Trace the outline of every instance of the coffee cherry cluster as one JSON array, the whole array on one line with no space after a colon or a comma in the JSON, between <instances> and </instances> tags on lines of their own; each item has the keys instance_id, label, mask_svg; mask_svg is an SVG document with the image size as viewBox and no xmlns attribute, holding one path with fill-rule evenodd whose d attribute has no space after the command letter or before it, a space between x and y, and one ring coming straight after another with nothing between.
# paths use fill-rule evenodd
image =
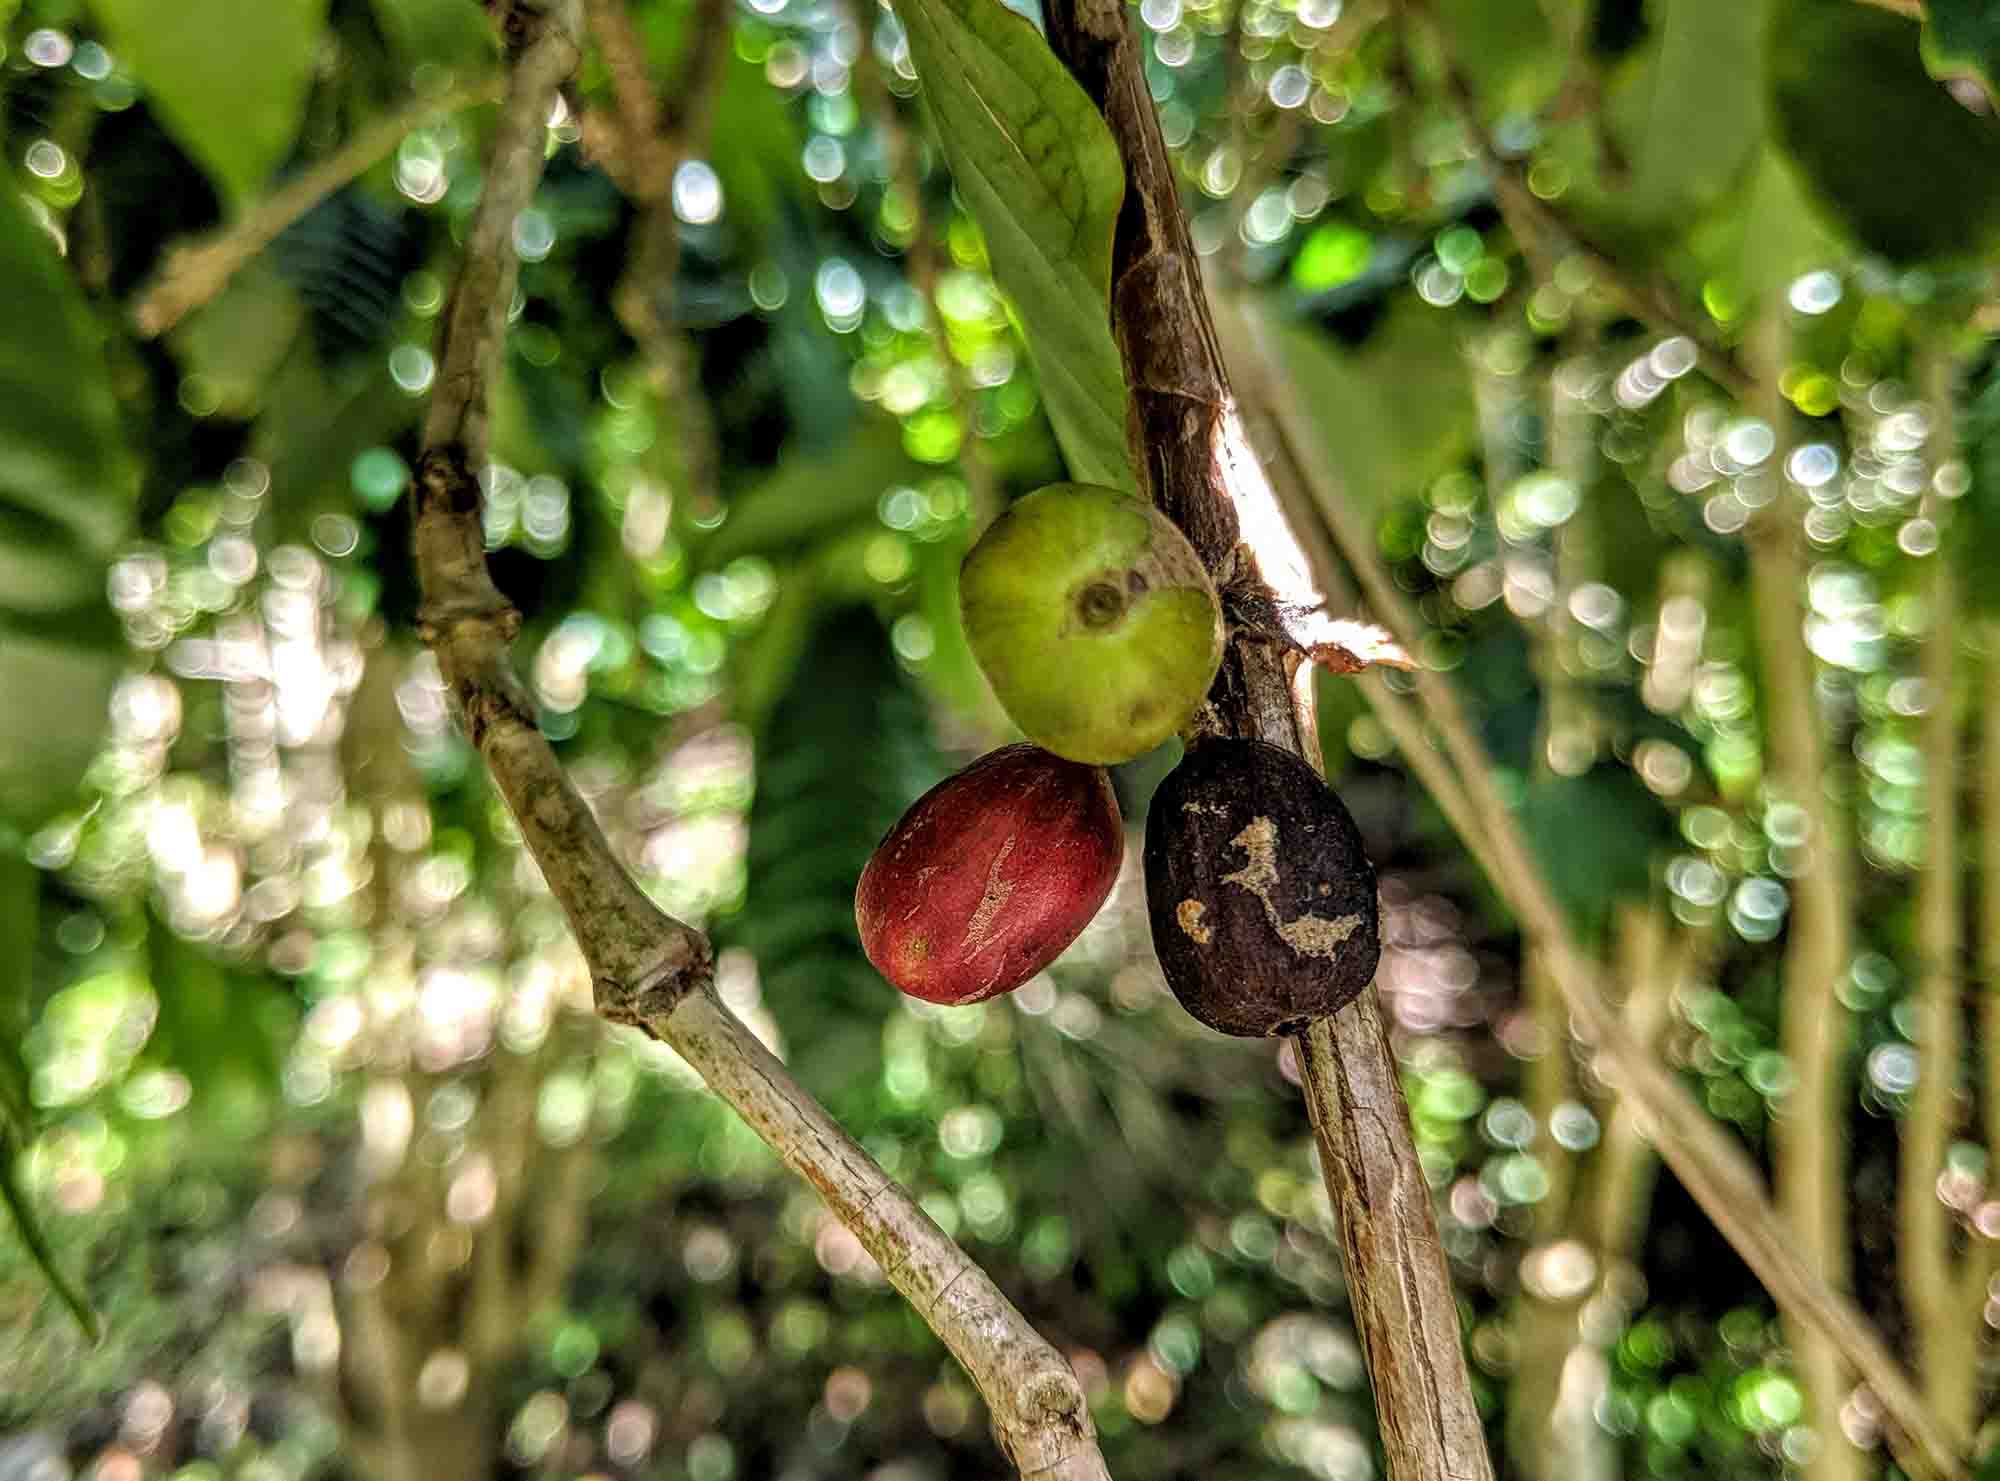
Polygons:
<instances>
[{"instance_id":1,"label":"coffee cherry cluster","mask_svg":"<svg viewBox=\"0 0 2000 1481\"><path fill-rule=\"evenodd\" d=\"M1140 756L1187 726L1215 678L1225 642L1220 604L1202 561L1178 529L1148 504L1114 490L1060 483L1020 499L980 538L961 567L961 610L968 643L998 700L1029 741L992 752L922 796L880 843L858 883L855 914L870 962L904 993L937 1003L977 1003L1020 986L1066 950L1103 905L1123 859L1123 825L1105 768ZM1305 761L1259 741L1200 739L1158 791L1148 818L1144 858L1152 938L1170 988L1194 1018L1224 1033L1255 1037L1288 1031L1348 1003L1371 981L1380 949L1374 873L1350 814Z\"/></svg>"}]
</instances>

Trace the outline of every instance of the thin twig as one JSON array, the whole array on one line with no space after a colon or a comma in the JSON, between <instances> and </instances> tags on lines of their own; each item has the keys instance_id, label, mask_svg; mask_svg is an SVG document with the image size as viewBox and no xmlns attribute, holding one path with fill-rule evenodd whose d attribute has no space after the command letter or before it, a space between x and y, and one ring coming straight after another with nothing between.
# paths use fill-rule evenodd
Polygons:
<instances>
[{"instance_id":1,"label":"thin twig","mask_svg":"<svg viewBox=\"0 0 2000 1481\"><path fill-rule=\"evenodd\" d=\"M1953 1249L1953 1216L1938 1187L1959 1122L1965 1009L1961 988L1964 947L1960 743L1957 709L1961 624L1955 552L1947 539L1931 554L1922 668L1928 700L1922 735L1927 818L1925 866L1917 877L1916 939L1919 962L1914 1000L1919 1076L1900 1125L1897 1269L1926 1398L1941 1414L1970 1428L1977 1407L1980 1335L1985 1326L1985 1260ZM1954 457L1954 358L1941 342L1919 347L1920 374L1932 421L1930 463L1934 469ZM1942 524L1947 508L1933 493L1926 500L1926 514Z\"/></svg>"},{"instance_id":2,"label":"thin twig","mask_svg":"<svg viewBox=\"0 0 2000 1481\"><path fill-rule=\"evenodd\" d=\"M666 142L667 126L651 78L643 43L621 0L585 0L586 21L610 79L620 137L620 187L635 201L647 204L668 198L676 162ZM706 56L705 41L698 31L690 42L692 56Z\"/></svg>"},{"instance_id":3,"label":"thin twig","mask_svg":"<svg viewBox=\"0 0 2000 1481\"><path fill-rule=\"evenodd\" d=\"M1980 624L1981 651L1978 684L1979 722L1976 831L1979 839L1978 914L1979 979L1982 990L1976 994L1981 1049L1979 1070L1982 1083L1982 1126L1991 1168L2000 1164L2000 622L1989 619ZM1987 1265L1990 1272L2000 1273L2000 1241L1987 1240ZM1989 1187L1996 1181L1989 1172Z\"/></svg>"},{"instance_id":4,"label":"thin twig","mask_svg":"<svg viewBox=\"0 0 2000 1481\"><path fill-rule=\"evenodd\" d=\"M634 247L611 297L614 311L647 360L654 399L678 419L681 489L700 507L715 504L720 466L717 434L706 398L699 393L696 351L678 323L676 306L681 224L673 209L673 183L680 166L706 148L729 54L734 0L697 0L678 78L665 104L656 97L647 71L644 48L622 0L586 0L590 29L610 73L623 132L619 145L622 184L639 208Z\"/></svg>"},{"instance_id":5,"label":"thin twig","mask_svg":"<svg viewBox=\"0 0 2000 1481\"><path fill-rule=\"evenodd\" d=\"M497 100L503 81L497 74L432 97L416 99L356 133L346 144L307 170L231 224L203 238L169 247L160 268L134 300L129 313L136 332L147 339L163 333L219 295L238 271L313 207L364 173L399 144L414 129L469 107Z\"/></svg>"},{"instance_id":6,"label":"thin twig","mask_svg":"<svg viewBox=\"0 0 2000 1481\"><path fill-rule=\"evenodd\" d=\"M1122 0L1050 0L1045 9L1051 46L1105 117L1125 165L1126 195L1114 236L1110 299L1113 325L1131 394L1127 432L1141 487L1182 530L1238 603L1328 617L1305 550L1248 444L1233 400L1172 165L1149 89L1139 44ZM1338 1013L1315 1021L1293 1043L1341 1240L1349 1289L1390 1471L1400 1481L1489 1481L1492 1470L1461 1344L1456 1299L1375 988ZM1265 635L1236 629L1197 729L1263 740L1321 765L1310 666ZM1309 652L1312 644L1294 630L1284 636Z\"/></svg>"},{"instance_id":7,"label":"thin twig","mask_svg":"<svg viewBox=\"0 0 2000 1481\"><path fill-rule=\"evenodd\" d=\"M487 375L498 347L514 277L510 226L539 183L549 105L577 61L577 5L571 0L533 11L517 0L503 30L513 43L509 90L438 350L439 374L419 465L416 544L423 596L420 622L458 705L467 733L504 797L543 876L563 908L590 970L599 1014L637 1028L674 1048L794 1169L809 1180L966 1369L986 1401L1003 1448L1024 1475L1038 1481L1109 1481L1081 1385L1067 1364L956 1245L810 1097L714 995L711 950L701 934L657 908L620 865L599 826L533 722L534 709L507 659L521 617L493 585L485 560L476 472L483 461L483 410Z\"/></svg>"},{"instance_id":8,"label":"thin twig","mask_svg":"<svg viewBox=\"0 0 2000 1481\"><path fill-rule=\"evenodd\" d=\"M1854 952L1849 828L1827 795L1828 752L1814 689L1815 663L1804 634L1808 550L1798 507L1782 471L1793 440L1788 406L1777 387L1788 351L1787 306L1781 301L1763 306L1752 339L1760 391L1755 408L1770 424L1778 443L1770 461L1782 491L1746 531L1765 744L1768 803L1790 803L1805 822L1784 952L1778 1039L1796 1081L1772 1129L1773 1188L1802 1260L1830 1287L1844 1291L1849 1285L1846 1137L1847 1091L1844 1070L1847 1014L1838 989ZM1845 1441L1838 1419L1851 1379L1828 1338L1787 1314L1788 1332L1816 1428L1824 1437L1807 1472L1811 1481L1849 1481L1858 1474L1859 1452Z\"/></svg>"},{"instance_id":9,"label":"thin twig","mask_svg":"<svg viewBox=\"0 0 2000 1481\"><path fill-rule=\"evenodd\" d=\"M1629 162L1603 106L1603 74L1593 45L1595 6L1566 4L1559 0L1542 0L1542 8L1552 32L1568 31L1559 42L1566 56L1564 74L1544 115L1549 121L1560 121L1587 115L1599 153L1599 170L1607 185L1622 186L1629 177Z\"/></svg>"},{"instance_id":10,"label":"thin twig","mask_svg":"<svg viewBox=\"0 0 2000 1481\"><path fill-rule=\"evenodd\" d=\"M1508 1450L1527 1475L1543 1481L1578 1476L1584 1468L1576 1426L1561 1423L1563 1392L1576 1382L1570 1358L1589 1342L1576 1314L1588 1290L1553 1289L1533 1277L1544 1251L1570 1233L1579 1211L1577 1188L1580 1151L1565 1147L1554 1133L1558 1109L1578 1095L1566 1007L1544 952L1531 940L1524 942L1518 978L1520 1001L1533 1026L1535 1044L1522 1073L1522 1095L1536 1128L1535 1155L1547 1179L1545 1194L1535 1203L1510 1302L1517 1350L1505 1408ZM1541 698L1532 765L1533 776L1544 785L1559 773L1575 774L1569 749L1578 735L1586 735L1594 757L1596 740L1591 702L1572 679L1569 659L1576 643L1569 600L1592 566L1594 508L1587 500L1549 538L1553 572L1552 596L1540 620L1525 625ZM1567 385L1569 365L1583 365L1581 351L1545 373L1547 466L1578 491L1592 487L1596 442L1593 412ZM1518 472L1507 409L1515 380L1495 373L1492 341L1482 338L1470 350L1490 503L1496 508Z\"/></svg>"},{"instance_id":11,"label":"thin twig","mask_svg":"<svg viewBox=\"0 0 2000 1481\"><path fill-rule=\"evenodd\" d=\"M1543 941L1580 1037L1601 1055L1604 1077L1641 1112L1664 1160L1784 1311L1823 1332L1875 1391L1890 1422L1892 1440L1906 1468L1955 1481L1965 1481L1966 1438L1933 1416L1902 1366L1855 1306L1817 1277L1796 1250L1794 1237L1773 1208L1761 1178L1738 1144L1719 1128L1612 1009L1599 964L1575 947L1566 916L1493 779L1493 766L1450 684L1440 674L1421 670L1416 677L1419 699L1442 736L1484 832L1483 849L1495 866L1489 877L1513 908L1527 936ZM1376 549L1373 530L1341 492L1339 480L1313 450L1311 423L1284 381L1263 327L1248 317L1247 349L1266 363L1262 383L1275 391L1270 410L1366 597L1376 618L1413 652L1422 630Z\"/></svg>"},{"instance_id":12,"label":"thin twig","mask_svg":"<svg viewBox=\"0 0 2000 1481\"><path fill-rule=\"evenodd\" d=\"M1629 1265L1638 1260L1647 1223L1657 1157L1642 1128L1639 1108L1630 1099L1613 1101L1606 1116L1587 1232L1605 1262ZM1662 901L1621 905L1616 929L1617 969L1628 990L1620 1010L1635 1043L1652 1054L1671 1021L1675 993L1687 978L1694 953L1689 936L1672 928Z\"/></svg>"},{"instance_id":13,"label":"thin twig","mask_svg":"<svg viewBox=\"0 0 2000 1481\"><path fill-rule=\"evenodd\" d=\"M1549 241L1560 242L1585 259L1597 279L1625 313L1663 333L1685 337L1695 348L1700 369L1733 397L1746 400L1754 391L1753 378L1704 322L1704 316L1681 302L1658 280L1636 281L1610 251L1591 239L1586 231L1533 193L1518 162L1502 154L1482 120L1479 105L1443 27L1428 13L1427 0L1396 0L1401 10L1427 16L1438 51L1442 85L1446 98L1491 181L1502 217L1541 279L1549 277Z\"/></svg>"},{"instance_id":14,"label":"thin twig","mask_svg":"<svg viewBox=\"0 0 2000 1481\"><path fill-rule=\"evenodd\" d=\"M1915 20L1922 21L1927 16L1923 0L1858 0L1861 3Z\"/></svg>"}]
</instances>

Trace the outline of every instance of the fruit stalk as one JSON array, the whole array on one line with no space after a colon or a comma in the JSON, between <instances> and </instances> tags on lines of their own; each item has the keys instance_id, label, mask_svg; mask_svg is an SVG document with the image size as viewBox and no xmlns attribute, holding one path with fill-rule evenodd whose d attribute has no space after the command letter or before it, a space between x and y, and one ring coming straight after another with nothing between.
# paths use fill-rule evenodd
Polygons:
<instances>
[{"instance_id":1,"label":"fruit stalk","mask_svg":"<svg viewBox=\"0 0 2000 1481\"><path fill-rule=\"evenodd\" d=\"M1221 588L1232 616L1278 597L1295 606L1314 595L1300 546L1242 434L1172 169L1123 0L1049 0L1045 8L1051 46L1104 115L1125 162L1127 195L1115 231L1111 292L1112 323L1132 392L1127 434L1143 490L1183 529ZM1349 1289L1375 1394L1381 1436L1395 1481L1490 1481L1491 1469L1460 1343L1454 1294L1377 999L1370 990L1333 1015L1315 1020L1293 1039L1346 1258ZM1198 726L1214 733L1269 742L1320 766L1310 670L1295 651L1239 629L1232 634Z\"/></svg>"}]
</instances>

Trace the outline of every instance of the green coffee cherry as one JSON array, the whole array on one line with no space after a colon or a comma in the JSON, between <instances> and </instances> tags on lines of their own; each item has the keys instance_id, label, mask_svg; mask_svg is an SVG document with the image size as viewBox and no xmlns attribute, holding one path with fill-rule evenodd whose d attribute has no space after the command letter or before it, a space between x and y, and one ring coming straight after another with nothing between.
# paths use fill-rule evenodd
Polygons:
<instances>
[{"instance_id":1,"label":"green coffee cherry","mask_svg":"<svg viewBox=\"0 0 2000 1481\"><path fill-rule=\"evenodd\" d=\"M1204 698L1219 666L1225 635L1216 593L1197 553L1178 529L1152 506L1114 489L1057 483L1018 500L986 532L964 560L960 583L961 611L969 646L1004 709L1030 741L1068 760L1098 765L1118 764L1147 752L1184 726Z\"/></svg>"}]
</instances>

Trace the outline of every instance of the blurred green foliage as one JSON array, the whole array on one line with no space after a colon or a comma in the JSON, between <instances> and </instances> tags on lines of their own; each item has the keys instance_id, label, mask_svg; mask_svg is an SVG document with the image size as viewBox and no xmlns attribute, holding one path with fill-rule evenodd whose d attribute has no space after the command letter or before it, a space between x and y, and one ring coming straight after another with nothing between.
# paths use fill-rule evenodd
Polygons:
<instances>
[{"instance_id":1,"label":"blurred green foliage","mask_svg":"<svg viewBox=\"0 0 2000 1481\"><path fill-rule=\"evenodd\" d=\"M473 0L196 5L0 0L0 850L0 1189L27 1239L1 1242L0 1477L570 1476L951 1478L999 1470L974 1390L855 1244L670 1054L591 1025L580 965L418 642L407 496L438 327L478 188L491 108L442 112L300 217L165 337L129 328L171 246L237 221L392 109L486 74L497 38ZM944 770L1008 736L957 631L957 562L1002 502L1066 473L1123 482L1122 390L1101 307L1119 185L1109 146L1023 14L984 0L909 0L892 9L753 0L730 8L729 54L706 136L673 179L681 258L670 301L685 374L662 380L613 310L637 218L601 145L616 108L595 50L551 123L546 181L515 227L521 286L493 389L484 517L494 576L527 618L515 654L541 721L619 851L666 907L714 931L721 992L1077 1365L1117 1476L1355 1480L1379 1474L1373 1415L1290 1051L1217 1039L1184 1020L1152 967L1135 876L1067 956L1008 1000L950 1012L898 1000L857 950L850 892L875 838ZM1916 1075L1912 893L1926 843L1926 706L1921 670L1934 551L1967 572L1966 671L1991 663L2000 389L1989 349L1997 169L1990 7L1931 0L1925 24L1850 0L1451 0L1399 19L1368 0L1145 0L1132 14L1209 283L1263 313L1339 478L1429 629L1422 657L1459 688L1555 888L1585 936L1622 964L1646 922L1678 953L1657 1049L1709 1112L1760 1157L1797 1078L1777 1034L1800 810L1768 792L1768 676L1746 590L1745 529L1783 493L1809 552L1802 610L1832 762L1824 787L1852 822L1862 949L1839 986L1857 1300L1897 1340L1895 1141ZM1877 1420L1817 1437L1769 1302L1672 1180L1617 1172L1632 1128L1532 997L1519 934L1348 681L1325 681L1328 768L1366 831L1385 883L1384 994L1490 1434L1568 1352L1601 1360L1589 1430L1615 1476L1782 1478L1849 1439L1887 1475ZM1703 378L1690 333L1741 359L1774 352L1790 439ZM1590 1261L1564 1350L1535 1350L1523 1292L1571 1245ZM1984 1248L1988 1149L1968 1126L1945 1171L1968 1248ZM664 80L697 42L682 0L633 0L641 44ZM1517 238L1471 123L1547 220ZM1169 753L1116 776L1135 830ZM1925 402L1925 356L1959 367L1957 407ZM105 1318L92 1347L62 1308L72 1288ZM1679 333L1630 316L1661 296L1688 308ZM444 1314L388 1300L412 1270ZM1629 1214L1630 1237L1603 1235L1597 1200Z\"/></svg>"}]
</instances>

